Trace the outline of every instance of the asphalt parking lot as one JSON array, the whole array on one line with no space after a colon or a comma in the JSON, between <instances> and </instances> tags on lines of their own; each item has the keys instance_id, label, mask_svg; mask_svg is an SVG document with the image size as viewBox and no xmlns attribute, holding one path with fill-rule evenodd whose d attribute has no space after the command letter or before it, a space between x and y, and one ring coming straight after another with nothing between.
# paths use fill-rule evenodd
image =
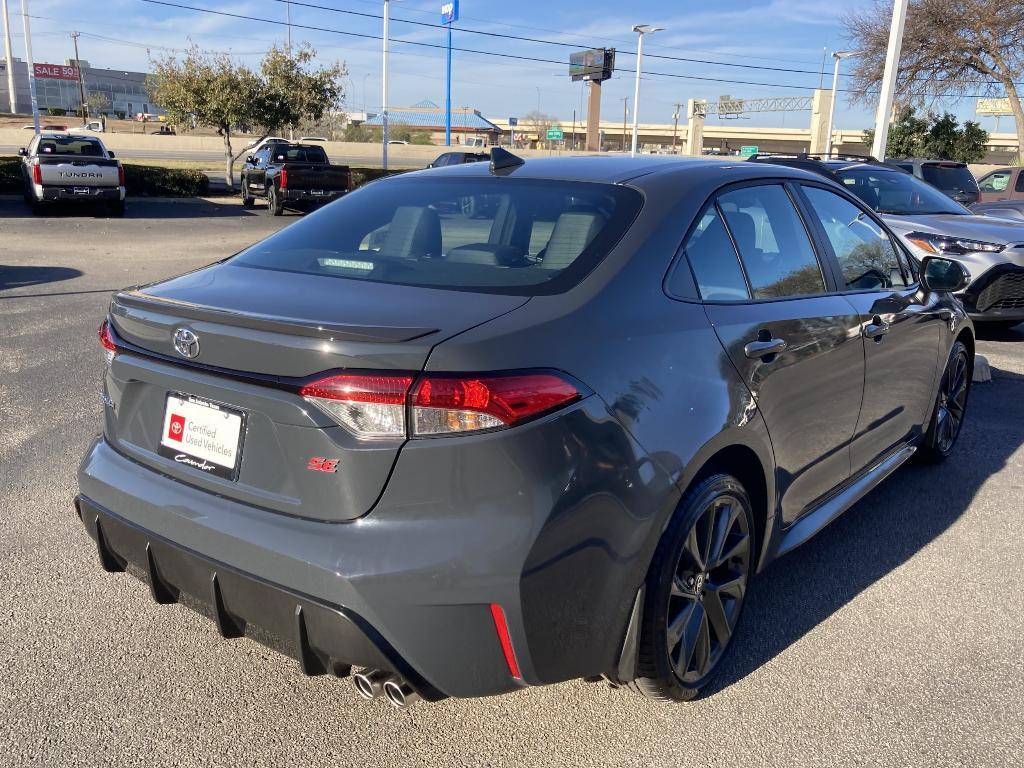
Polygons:
<instances>
[{"instance_id":1,"label":"asphalt parking lot","mask_svg":"<svg viewBox=\"0 0 1024 768\"><path fill-rule=\"evenodd\" d=\"M463 766L624 765L792 766L825 765L1018 766L1024 737L1024 326L978 344L993 366L993 382L975 387L956 459L940 468L909 465L812 542L770 567L752 586L742 629L716 689L699 701L670 708L600 684L576 682L479 701L451 700L398 713L383 701L363 702L345 680L303 677L295 663L248 639L222 641L213 624L181 605L156 606L143 583L99 569L95 547L72 511L77 463L100 423L99 381L103 358L94 333L113 289L182 272L225 256L289 223L231 203L132 201L123 221L74 213L33 220L20 200L0 197L0 646L2 650L0 765Z\"/></svg>"}]
</instances>

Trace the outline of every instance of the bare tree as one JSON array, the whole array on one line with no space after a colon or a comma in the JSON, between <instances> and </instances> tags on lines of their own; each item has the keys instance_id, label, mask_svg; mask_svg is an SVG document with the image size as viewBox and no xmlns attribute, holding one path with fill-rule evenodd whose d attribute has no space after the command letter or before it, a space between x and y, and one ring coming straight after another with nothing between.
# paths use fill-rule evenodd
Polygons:
<instances>
[{"instance_id":1,"label":"bare tree","mask_svg":"<svg viewBox=\"0 0 1024 768\"><path fill-rule=\"evenodd\" d=\"M1024 3L1019 0L910 0L896 86L898 102L930 109L951 97L964 97L970 94L1001 95L1008 97L1015 120L1019 147L1018 156L1024 163L1024 114L1018 89L1024 70ZM849 43L861 54L855 58L850 86L855 99L863 103L875 102L884 67L892 13L892 0L875 0L870 6L849 12L844 19Z\"/></svg>"}]
</instances>

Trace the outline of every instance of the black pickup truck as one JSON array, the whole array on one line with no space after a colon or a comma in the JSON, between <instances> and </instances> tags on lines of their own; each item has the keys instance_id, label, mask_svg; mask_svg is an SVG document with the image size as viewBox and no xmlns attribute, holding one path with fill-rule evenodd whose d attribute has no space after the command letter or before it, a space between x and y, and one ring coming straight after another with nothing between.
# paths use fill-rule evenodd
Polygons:
<instances>
[{"instance_id":1,"label":"black pickup truck","mask_svg":"<svg viewBox=\"0 0 1024 768\"><path fill-rule=\"evenodd\" d=\"M241 172L241 194L244 207L252 207L256 198L266 198L268 205L268 214L280 216L285 208L311 210L336 199L352 189L352 177L349 167L331 164L322 146L277 142L266 144L248 158Z\"/></svg>"}]
</instances>

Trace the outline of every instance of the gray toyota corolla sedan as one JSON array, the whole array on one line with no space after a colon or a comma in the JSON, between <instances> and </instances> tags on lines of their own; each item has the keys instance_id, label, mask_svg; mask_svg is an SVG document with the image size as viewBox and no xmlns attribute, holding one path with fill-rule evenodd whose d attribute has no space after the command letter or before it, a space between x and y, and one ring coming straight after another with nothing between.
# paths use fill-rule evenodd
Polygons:
<instances>
[{"instance_id":1,"label":"gray toyota corolla sedan","mask_svg":"<svg viewBox=\"0 0 1024 768\"><path fill-rule=\"evenodd\" d=\"M182 276L116 293L98 335L106 352L104 429L82 461L77 509L106 570L141 573L157 603L187 602L206 611L225 638L252 633L298 659L303 673L351 676L361 694L405 706L418 699L485 696L576 678L603 678L653 698L678 702L694 697L720 666L741 615L748 582L769 562L806 541L914 455L934 462L950 456L964 420L973 365L974 328L952 295L967 279L960 264L935 255L917 264L872 212L838 185L802 170L757 164L641 157L522 160L494 149L491 162L418 172L372 183L232 257Z\"/></svg>"}]
</instances>

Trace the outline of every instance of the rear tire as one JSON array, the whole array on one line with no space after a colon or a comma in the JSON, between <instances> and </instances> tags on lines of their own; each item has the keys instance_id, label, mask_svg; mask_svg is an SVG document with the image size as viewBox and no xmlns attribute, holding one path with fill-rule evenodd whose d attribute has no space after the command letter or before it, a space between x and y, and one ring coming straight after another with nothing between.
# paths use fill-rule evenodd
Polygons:
<instances>
[{"instance_id":1,"label":"rear tire","mask_svg":"<svg viewBox=\"0 0 1024 768\"><path fill-rule=\"evenodd\" d=\"M108 204L107 210L110 217L119 218L123 217L125 213L126 207L125 201L119 200Z\"/></svg>"},{"instance_id":2,"label":"rear tire","mask_svg":"<svg viewBox=\"0 0 1024 768\"><path fill-rule=\"evenodd\" d=\"M637 678L627 686L646 697L665 702L680 702L694 699L714 675L730 646L742 611L747 585L752 575L756 550L752 503L738 479L726 474L715 474L703 480L686 494L658 545L647 576L646 593L638 653Z\"/></svg>"},{"instance_id":3,"label":"rear tire","mask_svg":"<svg viewBox=\"0 0 1024 768\"><path fill-rule=\"evenodd\" d=\"M958 340L953 345L941 378L929 425L917 454L920 461L933 464L945 461L952 453L960 434L966 413L973 373L973 360L964 343Z\"/></svg>"},{"instance_id":4,"label":"rear tire","mask_svg":"<svg viewBox=\"0 0 1024 768\"><path fill-rule=\"evenodd\" d=\"M280 199L279 194L275 186L270 186L267 194L268 208L268 213L272 216L281 216L283 212L283 204Z\"/></svg>"},{"instance_id":5,"label":"rear tire","mask_svg":"<svg viewBox=\"0 0 1024 768\"><path fill-rule=\"evenodd\" d=\"M45 214L45 208L43 204L38 201L34 197L28 201L30 208L32 216L39 216Z\"/></svg>"}]
</instances>

